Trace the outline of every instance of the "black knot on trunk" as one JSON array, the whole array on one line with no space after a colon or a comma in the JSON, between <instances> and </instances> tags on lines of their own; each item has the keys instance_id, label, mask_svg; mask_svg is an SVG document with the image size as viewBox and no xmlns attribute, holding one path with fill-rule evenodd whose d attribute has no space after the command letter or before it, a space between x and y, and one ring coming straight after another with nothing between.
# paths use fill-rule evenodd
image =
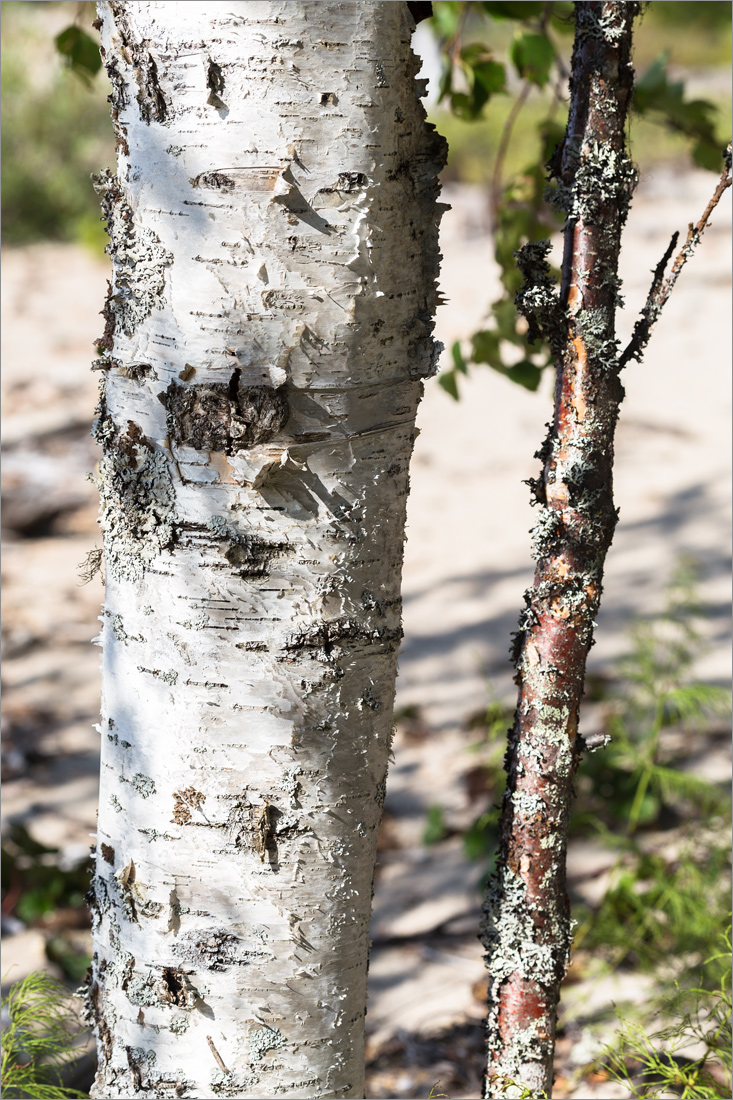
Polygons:
<instances>
[{"instance_id":1,"label":"black knot on trunk","mask_svg":"<svg viewBox=\"0 0 733 1100\"><path fill-rule=\"evenodd\" d=\"M264 385L247 386L241 383L241 370L235 370L229 384L205 383L183 387L172 381L163 398L168 414L168 433L174 441L197 449L232 454L271 440L286 424L289 414L287 398L282 390Z\"/></svg>"}]
</instances>

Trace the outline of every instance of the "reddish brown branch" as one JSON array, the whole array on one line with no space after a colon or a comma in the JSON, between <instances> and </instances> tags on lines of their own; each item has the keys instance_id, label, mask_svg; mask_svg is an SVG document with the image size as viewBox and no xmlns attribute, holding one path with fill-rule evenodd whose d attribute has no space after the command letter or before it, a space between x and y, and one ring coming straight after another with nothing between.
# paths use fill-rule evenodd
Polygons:
<instances>
[{"instance_id":1,"label":"reddish brown branch","mask_svg":"<svg viewBox=\"0 0 733 1100\"><path fill-rule=\"evenodd\" d=\"M511 1081L527 1086L534 1098L551 1094L557 1002L569 955L571 930L566 892L566 848L573 779L582 747L576 731L587 657L600 600L604 562L617 520L612 491L613 437L621 397L615 328L620 240L636 176L625 149L625 121L633 83L630 55L632 26L638 3L577 2L568 127L560 154L554 161L558 201L567 215L560 296L553 289L546 257L550 243L526 245L517 258L525 281L517 297L517 306L528 320L530 335L548 338L556 354L557 370L554 417L549 435L538 455L544 461L541 476L531 482L541 514L533 532L536 569L514 644L519 700L506 754L507 787L503 805L497 873L486 894L484 939L489 979L487 1098L517 1095Z\"/></svg>"},{"instance_id":2,"label":"reddish brown branch","mask_svg":"<svg viewBox=\"0 0 733 1100\"><path fill-rule=\"evenodd\" d=\"M631 339L619 358L619 368L623 368L632 359L639 361L650 338L651 332L673 288L682 269L699 242L713 212L726 190L733 182L731 174L731 147L729 143L724 156L724 168L716 188L702 216L696 226L690 223L685 243L675 259L668 278L664 280L664 272L679 238L679 233L675 233L665 254L655 270L650 290L640 316L635 325Z\"/></svg>"}]
</instances>

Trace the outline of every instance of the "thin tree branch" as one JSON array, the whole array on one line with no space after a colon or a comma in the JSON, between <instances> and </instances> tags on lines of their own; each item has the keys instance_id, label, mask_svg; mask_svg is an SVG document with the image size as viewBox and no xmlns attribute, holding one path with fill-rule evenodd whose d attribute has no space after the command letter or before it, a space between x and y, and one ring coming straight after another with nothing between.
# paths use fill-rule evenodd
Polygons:
<instances>
[{"instance_id":1,"label":"thin tree branch","mask_svg":"<svg viewBox=\"0 0 733 1100\"><path fill-rule=\"evenodd\" d=\"M576 3L576 31L572 63L571 100L565 139L552 164L557 203L566 215L562 284L558 295L547 260L550 241L527 243L516 256L524 281L514 301L535 335L549 340L557 365L554 415L547 439L536 456L544 463L540 477L530 481L540 515L533 531L536 569L513 645L519 699L506 753L507 785L502 807L497 868L486 892L483 934L489 978L488 998L486 1099L517 1095L515 1082L527 1087L533 1097L550 1096L558 1001L572 938L567 892L566 857L573 778L584 746L577 727L587 659L601 596L604 564L617 519L612 492L613 437L621 397L615 339L616 279L622 229L637 176L625 147L625 121L634 82L630 54L633 22L640 4L590 0Z\"/></svg>"},{"instance_id":2,"label":"thin tree branch","mask_svg":"<svg viewBox=\"0 0 733 1100\"><path fill-rule=\"evenodd\" d=\"M651 286L645 304L635 325L631 339L619 358L619 370L632 359L640 361L654 326L675 285L680 272L698 244L713 212L727 188L733 183L731 172L731 143L725 151L724 168L717 186L702 216L696 226L690 223L685 243L675 259L668 278L664 281L664 272L679 239L679 233L675 232L668 248L654 272Z\"/></svg>"},{"instance_id":3,"label":"thin tree branch","mask_svg":"<svg viewBox=\"0 0 733 1100\"><path fill-rule=\"evenodd\" d=\"M518 116L528 97L531 87L530 80L525 80L519 94L514 102L503 127L499 145L496 155L490 185L490 208L492 232L494 231L497 211L501 197L502 171L511 136Z\"/></svg>"}]
</instances>

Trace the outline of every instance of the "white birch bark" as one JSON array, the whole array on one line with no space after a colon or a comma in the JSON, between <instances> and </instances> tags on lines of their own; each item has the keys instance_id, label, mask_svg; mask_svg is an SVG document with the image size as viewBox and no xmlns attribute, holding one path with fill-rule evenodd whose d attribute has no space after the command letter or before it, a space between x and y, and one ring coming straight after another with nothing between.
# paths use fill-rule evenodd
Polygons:
<instances>
[{"instance_id":1,"label":"white birch bark","mask_svg":"<svg viewBox=\"0 0 733 1100\"><path fill-rule=\"evenodd\" d=\"M110 2L98 4L119 151L118 174L99 177L114 269L98 368L104 381L95 431L104 448L99 477L107 588L103 622L102 768L96 873L91 891L96 953L87 997L101 1056L93 1097L363 1097L363 1043L369 922L376 842L391 740L405 506L416 406L436 355L431 336L437 266L437 181L444 145L425 123L410 45L412 18L403 2Z\"/></svg>"}]
</instances>

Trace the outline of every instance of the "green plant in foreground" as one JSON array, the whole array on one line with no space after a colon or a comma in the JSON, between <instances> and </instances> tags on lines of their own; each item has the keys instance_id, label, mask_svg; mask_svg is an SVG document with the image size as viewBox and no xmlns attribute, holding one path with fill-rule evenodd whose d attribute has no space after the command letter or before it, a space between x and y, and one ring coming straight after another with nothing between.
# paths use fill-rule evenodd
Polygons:
<instances>
[{"instance_id":1,"label":"green plant in foreground","mask_svg":"<svg viewBox=\"0 0 733 1100\"><path fill-rule=\"evenodd\" d=\"M732 1079L731 1038L731 941L729 931L723 938L723 950L706 961L703 970L712 964L717 971L722 961L724 973L713 990L706 988L704 976L700 987L684 990L678 986L675 994L664 1006L661 1014L670 1021L662 1028L648 1035L639 1025L623 1020L614 1045L604 1050L605 1068L618 1083L627 1084L632 1076L633 1097L643 1100L668 1094L670 1090L688 1100L716 1100L731 1095Z\"/></svg>"},{"instance_id":2,"label":"green plant in foreground","mask_svg":"<svg viewBox=\"0 0 733 1100\"><path fill-rule=\"evenodd\" d=\"M76 1010L70 993L61 983L43 971L32 973L12 985L7 996L2 1000L2 1060L0 1064L0 1081L3 1097L27 1098L31 1100L53 1100L57 1098L84 1098L87 1094L61 1085L62 1072L77 1056L73 1039L80 1031Z\"/></svg>"},{"instance_id":3,"label":"green plant in foreground","mask_svg":"<svg viewBox=\"0 0 733 1100\"><path fill-rule=\"evenodd\" d=\"M706 956L726 926L730 877L730 792L679 767L711 717L729 715L730 693L722 688L692 680L692 664L699 650L699 637L692 622L697 610L690 567L682 565L672 584L667 611L656 623L640 623L635 629L633 650L622 666L623 682L619 697L607 715L606 730L613 740L603 752L586 757L578 774L579 804L571 826L575 834L593 828L618 855L606 893L595 910L578 910L579 924L574 943L600 950L616 967L626 962L649 971L675 958L680 966L693 957L695 966ZM650 829L666 830L660 837L647 838Z\"/></svg>"}]
</instances>

